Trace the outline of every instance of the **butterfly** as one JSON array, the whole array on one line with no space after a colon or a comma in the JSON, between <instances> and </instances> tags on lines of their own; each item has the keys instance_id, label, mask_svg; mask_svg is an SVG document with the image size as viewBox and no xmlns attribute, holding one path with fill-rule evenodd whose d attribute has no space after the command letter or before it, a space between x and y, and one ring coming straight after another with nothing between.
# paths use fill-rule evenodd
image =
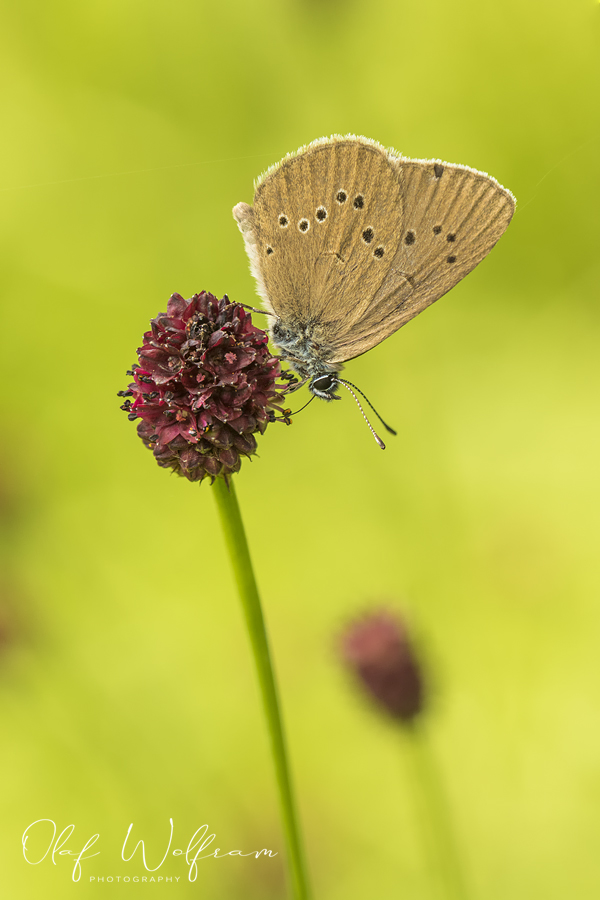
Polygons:
<instances>
[{"instance_id":1,"label":"butterfly","mask_svg":"<svg viewBox=\"0 0 600 900\"><path fill-rule=\"evenodd\" d=\"M375 347L451 289L487 255L509 225L515 208L515 197L491 176L463 165L407 158L365 137L335 135L312 142L270 168L256 183L253 206L240 202L233 209L265 309L271 318L270 337L281 356L298 374L313 395L326 400L337 399L336 388L352 384L338 375L345 363Z\"/></svg>"}]
</instances>

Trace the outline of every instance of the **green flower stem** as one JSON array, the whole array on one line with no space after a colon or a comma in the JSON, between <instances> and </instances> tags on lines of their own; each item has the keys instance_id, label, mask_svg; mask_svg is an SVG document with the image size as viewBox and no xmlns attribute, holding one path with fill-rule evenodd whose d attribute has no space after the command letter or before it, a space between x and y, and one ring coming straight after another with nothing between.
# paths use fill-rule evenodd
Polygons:
<instances>
[{"instance_id":1,"label":"green flower stem","mask_svg":"<svg viewBox=\"0 0 600 900\"><path fill-rule=\"evenodd\" d=\"M418 720L404 728L406 753L410 767L411 782L415 793L415 803L420 821L424 842L429 858L429 867L438 883L440 896L450 900L468 900L469 895L465 880L459 851L454 832L451 813L445 793L442 779L434 756L431 749L426 730Z\"/></svg>"},{"instance_id":2,"label":"green flower stem","mask_svg":"<svg viewBox=\"0 0 600 900\"><path fill-rule=\"evenodd\" d=\"M244 527L232 478L228 487L223 478L218 477L213 485L225 538L244 612L252 646L268 728L279 794L290 877L294 900L308 900L309 895L307 874L304 859L287 755L283 726L267 635Z\"/></svg>"}]
</instances>

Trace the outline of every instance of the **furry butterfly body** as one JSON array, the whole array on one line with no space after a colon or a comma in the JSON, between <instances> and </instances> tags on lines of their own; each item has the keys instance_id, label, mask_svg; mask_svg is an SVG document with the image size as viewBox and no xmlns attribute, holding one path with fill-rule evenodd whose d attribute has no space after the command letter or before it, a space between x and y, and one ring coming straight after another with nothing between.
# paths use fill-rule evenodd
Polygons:
<instances>
[{"instance_id":1,"label":"furry butterfly body","mask_svg":"<svg viewBox=\"0 0 600 900\"><path fill-rule=\"evenodd\" d=\"M512 194L488 175L465 166L406 158L364 137L336 136L313 142L269 169L257 182L253 206L240 202L232 211L242 233L254 277L267 312L274 317L270 330L272 341L314 395L332 400L344 363L370 350L447 292L488 254L509 224L516 203Z\"/></svg>"}]
</instances>

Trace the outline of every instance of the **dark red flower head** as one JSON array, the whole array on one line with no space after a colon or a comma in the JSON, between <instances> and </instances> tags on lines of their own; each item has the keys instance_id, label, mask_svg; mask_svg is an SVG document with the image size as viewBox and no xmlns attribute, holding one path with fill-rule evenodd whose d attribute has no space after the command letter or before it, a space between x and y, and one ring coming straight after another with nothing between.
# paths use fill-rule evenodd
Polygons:
<instances>
[{"instance_id":1,"label":"dark red flower head","mask_svg":"<svg viewBox=\"0 0 600 900\"><path fill-rule=\"evenodd\" d=\"M410 642L406 626L398 616L390 612L383 611L368 614L348 627L342 637L342 656L349 668L354 671L370 695L393 716L405 722L410 722L421 712L423 705L423 684L421 670Z\"/></svg>"},{"instance_id":2,"label":"dark red flower head","mask_svg":"<svg viewBox=\"0 0 600 900\"><path fill-rule=\"evenodd\" d=\"M132 420L141 419L137 431L145 445L152 450L159 465L170 469L192 481L201 481L206 477L227 477L241 468L241 456L250 456L256 452L255 434L264 432L276 409L285 414L276 403L281 402L283 385L276 384L277 379L286 377L280 370L279 361L269 352L267 333L252 325L251 315L241 306L203 291L187 301L175 293L169 299L166 312L151 320L151 330L144 334L143 345L137 351L139 363L128 373L135 379L120 395L128 398L123 405Z\"/></svg>"}]
</instances>

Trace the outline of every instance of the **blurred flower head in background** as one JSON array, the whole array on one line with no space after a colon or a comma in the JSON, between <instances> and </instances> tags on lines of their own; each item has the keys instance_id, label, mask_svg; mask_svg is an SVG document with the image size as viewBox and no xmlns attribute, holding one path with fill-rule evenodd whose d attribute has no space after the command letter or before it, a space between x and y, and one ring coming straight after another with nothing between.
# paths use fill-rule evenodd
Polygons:
<instances>
[{"instance_id":1,"label":"blurred flower head in background","mask_svg":"<svg viewBox=\"0 0 600 900\"><path fill-rule=\"evenodd\" d=\"M422 711L424 703L423 673L409 636L406 624L397 613L385 610L365 614L347 626L341 637L341 655L350 670L354 672L367 694L392 716L406 723L410 722Z\"/></svg>"},{"instance_id":2,"label":"blurred flower head in background","mask_svg":"<svg viewBox=\"0 0 600 900\"><path fill-rule=\"evenodd\" d=\"M210 293L202 292L187 301L176 293L169 299L166 312L151 320L151 330L144 334L143 345L137 352L139 362L128 373L134 380L120 396L127 398L122 406L131 420L141 419L137 431L145 446L152 450L158 464L194 481L221 476L226 478L240 469L242 456L249 457L256 452L255 434L264 432L275 408L285 415L279 405L285 385L275 383L286 375L280 372L279 360L269 352L267 333L252 324L251 315L241 305L230 302L226 296L219 300Z\"/></svg>"}]
</instances>

